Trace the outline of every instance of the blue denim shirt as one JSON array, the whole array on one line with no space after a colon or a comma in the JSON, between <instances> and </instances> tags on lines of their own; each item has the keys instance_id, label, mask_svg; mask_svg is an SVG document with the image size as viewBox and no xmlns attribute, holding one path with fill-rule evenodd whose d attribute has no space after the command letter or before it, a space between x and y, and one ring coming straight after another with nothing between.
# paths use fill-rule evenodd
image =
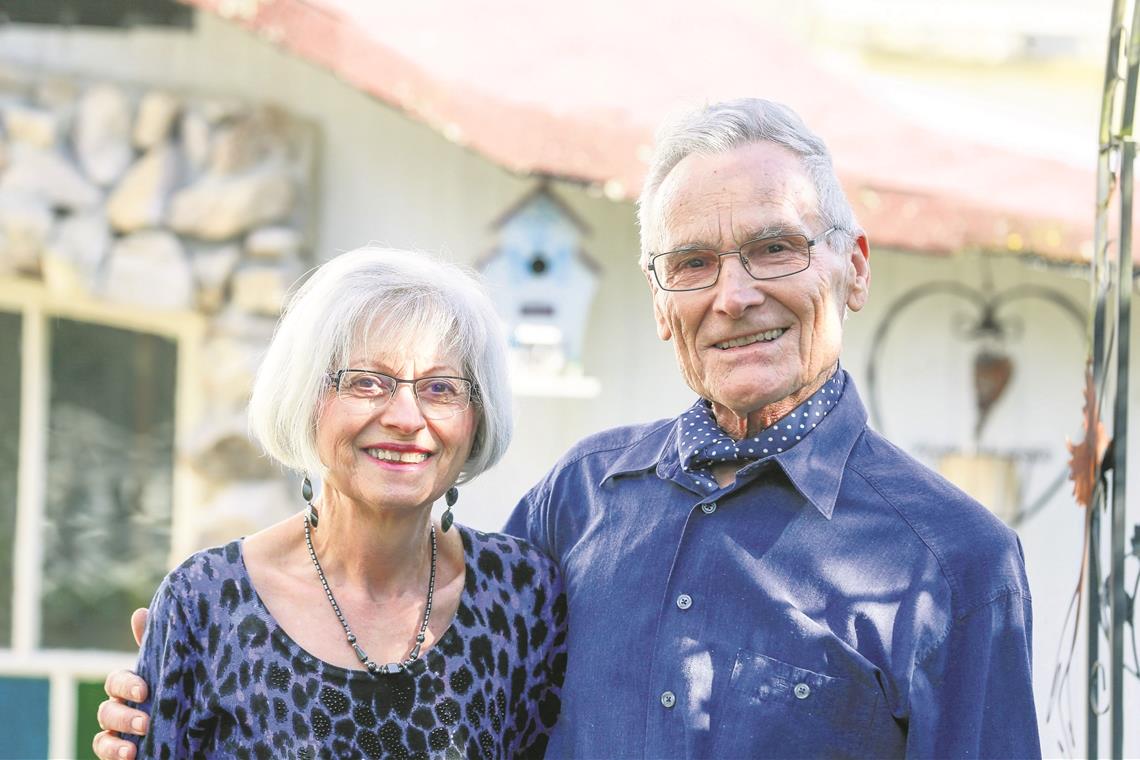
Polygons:
<instances>
[{"instance_id":1,"label":"blue denim shirt","mask_svg":"<svg viewBox=\"0 0 1140 760\"><path fill-rule=\"evenodd\" d=\"M793 447L764 459L727 487L700 495L679 467L677 419L604 431L579 443L520 501L505 530L528 539L559 561L568 595L569 651L561 717L552 736L547 757L1040 757L1040 749L1031 684L1031 610L1021 548L1016 535L983 507L869 429L854 383L847 377L842 399L815 431Z\"/></svg>"}]
</instances>

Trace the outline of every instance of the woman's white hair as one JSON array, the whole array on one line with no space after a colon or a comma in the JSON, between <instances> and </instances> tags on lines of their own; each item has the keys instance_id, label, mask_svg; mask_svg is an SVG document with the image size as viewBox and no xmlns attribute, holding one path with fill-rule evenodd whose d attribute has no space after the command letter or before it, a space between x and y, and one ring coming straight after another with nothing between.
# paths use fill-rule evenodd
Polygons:
<instances>
[{"instance_id":1,"label":"woman's white hair","mask_svg":"<svg viewBox=\"0 0 1140 760\"><path fill-rule=\"evenodd\" d=\"M330 391L329 374L348 367L351 356L374 344L368 337L381 334L386 357L398 357L417 348L435 348L441 356L458 357L464 375L475 382L474 404L479 414L472 450L458 481L466 482L495 464L507 449L512 433L511 396L502 324L477 274L431 254L367 246L337 256L315 270L290 298L255 378L249 408L250 430L269 456L291 469L317 477L325 473L316 446L316 429L323 396Z\"/></svg>"},{"instance_id":2,"label":"woman's white hair","mask_svg":"<svg viewBox=\"0 0 1140 760\"><path fill-rule=\"evenodd\" d=\"M658 133L648 172L638 203L642 267L646 265L649 254L656 253L662 237L660 209L655 208L658 191L668 175L683 159L692 154L722 154L750 144L767 141L784 147L798 155L817 192L819 220L825 228L835 226L841 249L849 247L861 231L853 211L836 175L830 153L823 140L810 130L798 115L785 105L757 98L747 98L721 102L696 109L666 123Z\"/></svg>"}]
</instances>

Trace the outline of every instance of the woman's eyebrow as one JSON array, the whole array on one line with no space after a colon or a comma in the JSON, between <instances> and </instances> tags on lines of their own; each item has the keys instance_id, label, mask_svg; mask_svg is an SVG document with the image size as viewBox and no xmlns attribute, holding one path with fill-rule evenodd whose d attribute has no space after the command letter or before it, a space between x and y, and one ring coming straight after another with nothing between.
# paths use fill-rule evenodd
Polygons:
<instances>
[{"instance_id":1,"label":"woman's eyebrow","mask_svg":"<svg viewBox=\"0 0 1140 760\"><path fill-rule=\"evenodd\" d=\"M383 374L399 378L398 374L387 365L381 362L362 359L353 359L350 363L350 368ZM435 364L415 376L418 378L438 376L461 376L461 372L454 366L449 364Z\"/></svg>"}]
</instances>

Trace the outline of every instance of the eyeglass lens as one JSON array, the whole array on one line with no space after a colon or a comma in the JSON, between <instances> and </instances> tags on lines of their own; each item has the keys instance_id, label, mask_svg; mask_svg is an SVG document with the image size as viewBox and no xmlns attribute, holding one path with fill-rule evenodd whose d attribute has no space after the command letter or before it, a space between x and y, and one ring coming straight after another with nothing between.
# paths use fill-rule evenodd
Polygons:
<instances>
[{"instance_id":1,"label":"eyeglass lens","mask_svg":"<svg viewBox=\"0 0 1140 760\"><path fill-rule=\"evenodd\" d=\"M468 407L471 399L471 383L465 379L449 377L424 377L412 381L400 380L381 373L353 370L341 372L339 376L338 395L347 400L364 401L376 406L386 404L395 394L400 383L412 383L415 396L425 417L435 419L442 419L454 416Z\"/></svg>"},{"instance_id":2,"label":"eyeglass lens","mask_svg":"<svg viewBox=\"0 0 1140 760\"><path fill-rule=\"evenodd\" d=\"M681 290L704 288L716 283L723 256L738 254L749 274L756 279L772 279L796 273L807 268L809 261L809 241L805 235L784 235L759 239L748 242L737 251L721 252L710 250L688 250L671 252L655 257L653 261L655 271L663 288Z\"/></svg>"}]
</instances>

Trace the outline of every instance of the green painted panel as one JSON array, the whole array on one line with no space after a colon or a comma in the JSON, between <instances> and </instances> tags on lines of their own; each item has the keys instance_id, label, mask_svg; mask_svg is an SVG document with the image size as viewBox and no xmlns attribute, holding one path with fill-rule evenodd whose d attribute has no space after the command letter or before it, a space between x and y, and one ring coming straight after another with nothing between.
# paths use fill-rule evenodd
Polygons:
<instances>
[{"instance_id":1,"label":"green painted panel","mask_svg":"<svg viewBox=\"0 0 1140 760\"><path fill-rule=\"evenodd\" d=\"M92 738L100 730L97 720L97 707L106 697L102 681L91 681L77 683L77 704L75 738L75 752L74 757L81 760L96 760L91 747Z\"/></svg>"}]
</instances>

